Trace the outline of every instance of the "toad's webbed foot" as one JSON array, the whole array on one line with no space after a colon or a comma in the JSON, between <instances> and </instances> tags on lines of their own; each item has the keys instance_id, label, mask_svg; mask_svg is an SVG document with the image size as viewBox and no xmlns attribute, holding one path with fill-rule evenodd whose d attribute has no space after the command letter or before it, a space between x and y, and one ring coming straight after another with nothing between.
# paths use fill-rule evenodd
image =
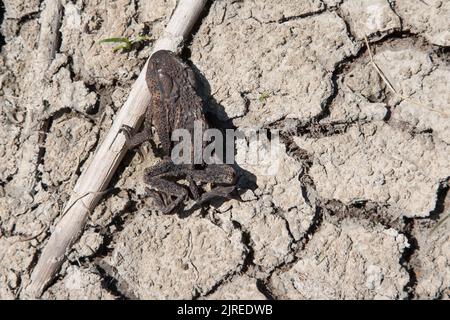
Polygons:
<instances>
[{"instance_id":1,"label":"toad's webbed foot","mask_svg":"<svg viewBox=\"0 0 450 320\"><path fill-rule=\"evenodd\" d=\"M210 201L211 200L218 198L232 199L233 198L231 194L235 190L235 186L228 186L226 187L222 186L218 186L209 191L204 193L196 203L198 204L196 205L201 205Z\"/></svg>"},{"instance_id":2,"label":"toad's webbed foot","mask_svg":"<svg viewBox=\"0 0 450 320\"><path fill-rule=\"evenodd\" d=\"M146 197L152 198L156 205L158 209L163 208L166 206L166 200L163 200L162 194L159 192L155 190L153 190L147 187L145 187L146 195Z\"/></svg>"},{"instance_id":3,"label":"toad's webbed foot","mask_svg":"<svg viewBox=\"0 0 450 320\"><path fill-rule=\"evenodd\" d=\"M174 210L187 198L188 194L187 190L182 186L173 181L167 180L169 178L179 178L184 175L184 172L168 158L167 158L154 166L145 170L144 178L144 182L148 184L153 188L157 189L158 192L148 189L147 194L154 199L157 205L164 215L170 213Z\"/></svg>"},{"instance_id":4,"label":"toad's webbed foot","mask_svg":"<svg viewBox=\"0 0 450 320\"><path fill-rule=\"evenodd\" d=\"M183 187L174 182L165 180L164 178L153 177L148 179L148 180L152 187L156 188L159 192L154 191L149 189L147 192L148 195L154 199L159 210L164 214L168 214L175 210L183 201L187 198L188 194L187 190ZM175 199L171 200L173 196ZM168 197L162 197L166 195Z\"/></svg>"},{"instance_id":5,"label":"toad's webbed foot","mask_svg":"<svg viewBox=\"0 0 450 320\"><path fill-rule=\"evenodd\" d=\"M197 201L197 204L201 205L215 198L232 198L231 193L235 190L236 174L235 170L230 165L222 164L223 165L216 164L208 165L205 169L201 170L192 170L189 174L194 181L201 183L210 183L218 185L211 190L204 193L201 196Z\"/></svg>"}]
</instances>

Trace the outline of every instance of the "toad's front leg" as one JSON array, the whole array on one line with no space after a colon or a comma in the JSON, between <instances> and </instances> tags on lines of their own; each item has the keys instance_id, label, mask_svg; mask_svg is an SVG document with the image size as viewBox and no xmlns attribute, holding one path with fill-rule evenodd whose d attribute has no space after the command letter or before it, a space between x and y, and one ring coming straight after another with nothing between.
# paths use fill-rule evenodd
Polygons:
<instances>
[{"instance_id":1,"label":"toad's front leg","mask_svg":"<svg viewBox=\"0 0 450 320\"><path fill-rule=\"evenodd\" d=\"M122 125L120 129L119 128L119 133L123 133L125 137L126 141L126 145L127 149L132 149L140 145L146 141L151 141L152 133L152 117L153 119L151 107L149 105L146 110L144 122L141 131L136 133L134 129L127 125ZM153 143L152 146L153 148Z\"/></svg>"},{"instance_id":2,"label":"toad's front leg","mask_svg":"<svg viewBox=\"0 0 450 320\"><path fill-rule=\"evenodd\" d=\"M146 141L149 141L152 136L151 127L144 126L141 132L136 133L132 132L135 131L130 126L124 125L120 128L119 132L124 134L126 141L126 145L127 149L132 149L140 145Z\"/></svg>"}]
</instances>

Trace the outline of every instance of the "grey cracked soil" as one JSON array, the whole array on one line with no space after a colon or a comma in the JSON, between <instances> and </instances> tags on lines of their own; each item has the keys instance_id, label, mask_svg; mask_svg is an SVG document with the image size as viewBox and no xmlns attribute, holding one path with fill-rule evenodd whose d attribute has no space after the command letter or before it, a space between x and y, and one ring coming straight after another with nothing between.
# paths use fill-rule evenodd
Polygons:
<instances>
[{"instance_id":1,"label":"grey cracked soil","mask_svg":"<svg viewBox=\"0 0 450 320\"><path fill-rule=\"evenodd\" d=\"M315 299L375 299L450 299L450 226L448 221L432 232L438 221L449 214L450 140L450 2L437 0L310 0L304 1L222 0L211 3L184 56L195 65L197 74L205 80L203 89L208 110L227 126L273 128L281 130L280 169L276 176L267 176L259 166L241 166L245 171L240 184L257 183L242 195L242 201L231 200L184 217L160 215L145 196L142 171L159 160L151 151L142 162L131 152L113 180L115 191L108 194L91 215L82 237L70 251L57 279L43 295L47 299L183 298L188 299ZM2 10L0 72L0 299L26 298L21 289L29 283L30 274L81 171L86 167L148 56L152 46L141 45L128 52L113 53L110 46L97 44L100 39L116 36L132 37L149 32L157 39L176 4L176 0L63 1L54 57L42 77L36 78L36 57L45 1L5 0ZM374 61L397 93L393 92L375 69L364 41L368 36Z\"/></svg>"}]
</instances>

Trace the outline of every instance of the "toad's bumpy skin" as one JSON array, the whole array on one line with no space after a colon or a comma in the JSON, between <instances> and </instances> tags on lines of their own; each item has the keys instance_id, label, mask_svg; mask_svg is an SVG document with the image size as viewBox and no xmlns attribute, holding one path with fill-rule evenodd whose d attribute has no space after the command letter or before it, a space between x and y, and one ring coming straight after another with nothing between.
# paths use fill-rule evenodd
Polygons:
<instances>
[{"instance_id":1,"label":"toad's bumpy skin","mask_svg":"<svg viewBox=\"0 0 450 320\"><path fill-rule=\"evenodd\" d=\"M170 51L162 50L153 54L148 65L146 75L146 81L151 94L151 103L147 109L142 131L130 136L130 129L126 127L121 129L127 137L127 144L130 149L151 138L151 128L153 124L156 129L162 147L164 159L153 167L145 170L144 181L159 192L148 190L149 195L155 199L163 213L169 213L175 210L188 196L188 189L172 180L185 179L189 182L189 190L192 197L200 204L216 197L228 197L234 188L236 178L234 169L228 165L221 165L197 166L193 164L181 165L174 164L170 158L171 152L174 146L171 137L173 131L177 129L187 129L194 137L194 121L201 121L203 131L209 127L204 116L202 99L198 95L195 75L191 68L176 55ZM197 183L212 183L222 185L214 187L211 191L201 194Z\"/></svg>"}]
</instances>

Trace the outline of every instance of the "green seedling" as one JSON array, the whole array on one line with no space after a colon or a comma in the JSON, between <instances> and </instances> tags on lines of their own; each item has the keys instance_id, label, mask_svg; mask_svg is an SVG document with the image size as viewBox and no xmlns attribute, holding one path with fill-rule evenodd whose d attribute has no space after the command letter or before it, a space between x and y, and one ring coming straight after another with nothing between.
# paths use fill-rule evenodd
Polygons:
<instances>
[{"instance_id":1,"label":"green seedling","mask_svg":"<svg viewBox=\"0 0 450 320\"><path fill-rule=\"evenodd\" d=\"M267 98L269 98L271 94L270 92L266 91L265 91L261 93L258 99L260 102L264 104L266 102Z\"/></svg>"},{"instance_id":2,"label":"green seedling","mask_svg":"<svg viewBox=\"0 0 450 320\"><path fill-rule=\"evenodd\" d=\"M134 45L144 41L149 41L153 39L149 36L145 35L141 36L139 36L134 39L130 39L123 37L116 37L103 39L98 42L101 43L121 43L120 45L116 46L113 48L113 52L117 52L119 50L126 51L130 51L133 47Z\"/></svg>"}]
</instances>

